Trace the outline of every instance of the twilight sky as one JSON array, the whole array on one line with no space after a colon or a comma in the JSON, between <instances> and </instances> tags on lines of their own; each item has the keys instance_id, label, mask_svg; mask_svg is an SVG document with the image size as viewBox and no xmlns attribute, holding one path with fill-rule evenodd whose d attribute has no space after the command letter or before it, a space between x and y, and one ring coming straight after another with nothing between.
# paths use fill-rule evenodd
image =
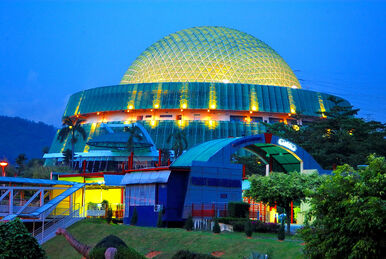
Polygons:
<instances>
[{"instance_id":1,"label":"twilight sky","mask_svg":"<svg viewBox=\"0 0 386 259\"><path fill-rule=\"evenodd\" d=\"M373 119L386 122L386 85L385 81L386 65L386 1L313 1L272 1L244 1L240 0L228 1L160 1L53 1L1 0L0 5L0 111L0 115L17 116L60 126L63 112L69 96L78 91L94 87L119 84L124 73L137 56L150 45L161 38L176 31L194 26L211 25L231 27L253 35L268 44L279 53L295 72L303 88L337 95L348 100L357 108L361 109L360 116L366 119Z\"/></svg>"}]
</instances>

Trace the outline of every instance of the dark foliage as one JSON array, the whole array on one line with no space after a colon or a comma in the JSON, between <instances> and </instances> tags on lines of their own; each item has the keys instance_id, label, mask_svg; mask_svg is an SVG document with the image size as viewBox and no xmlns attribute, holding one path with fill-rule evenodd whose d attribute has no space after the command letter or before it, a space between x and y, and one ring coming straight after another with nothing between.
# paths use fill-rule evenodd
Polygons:
<instances>
[{"instance_id":1,"label":"dark foliage","mask_svg":"<svg viewBox=\"0 0 386 259\"><path fill-rule=\"evenodd\" d=\"M240 156L235 154L234 156L233 154L233 161L236 163L240 164L245 165L245 174L246 176L250 176L255 174L264 176L266 168L264 163L262 162L261 161L257 155Z\"/></svg>"},{"instance_id":2,"label":"dark foliage","mask_svg":"<svg viewBox=\"0 0 386 259\"><path fill-rule=\"evenodd\" d=\"M136 225L138 220L138 214L135 206L134 209L131 220L130 221L130 225Z\"/></svg>"},{"instance_id":3,"label":"dark foliage","mask_svg":"<svg viewBox=\"0 0 386 259\"><path fill-rule=\"evenodd\" d=\"M112 207L111 209L110 207L106 209L106 220L109 225L112 221L113 212Z\"/></svg>"},{"instance_id":4,"label":"dark foliage","mask_svg":"<svg viewBox=\"0 0 386 259\"><path fill-rule=\"evenodd\" d=\"M161 209L158 213L157 223L157 227L160 228L164 227L164 223L162 219L163 215L163 211Z\"/></svg>"},{"instance_id":5,"label":"dark foliage","mask_svg":"<svg viewBox=\"0 0 386 259\"><path fill-rule=\"evenodd\" d=\"M220 223L216 220L214 221L213 232L216 233L220 233L221 231L219 224Z\"/></svg>"},{"instance_id":6,"label":"dark foliage","mask_svg":"<svg viewBox=\"0 0 386 259\"><path fill-rule=\"evenodd\" d=\"M50 146L54 137L56 132L56 128L41 122L35 122L17 117L0 116L0 141L1 145L0 152L0 159L6 158L10 163L14 164L17 156L21 153L25 154L27 158L40 158L44 155L41 151L45 146Z\"/></svg>"},{"instance_id":7,"label":"dark foliage","mask_svg":"<svg viewBox=\"0 0 386 259\"><path fill-rule=\"evenodd\" d=\"M240 218L247 218L249 215L249 204L244 202L229 202L228 205L228 213L229 217Z\"/></svg>"},{"instance_id":8,"label":"dark foliage","mask_svg":"<svg viewBox=\"0 0 386 259\"><path fill-rule=\"evenodd\" d=\"M187 250L180 250L171 258L174 259L215 259L216 257L209 255L194 253Z\"/></svg>"},{"instance_id":9,"label":"dark foliage","mask_svg":"<svg viewBox=\"0 0 386 259\"><path fill-rule=\"evenodd\" d=\"M247 237L251 237L253 232L252 231L252 225L250 220L248 220L245 224L244 230Z\"/></svg>"},{"instance_id":10,"label":"dark foliage","mask_svg":"<svg viewBox=\"0 0 386 259\"><path fill-rule=\"evenodd\" d=\"M33 259L46 258L45 252L40 246L35 238L31 236L24 224L20 221L19 217L13 220L6 223L0 224L0 238L1 242L0 249L0 258L19 259L17 258Z\"/></svg>"},{"instance_id":11,"label":"dark foliage","mask_svg":"<svg viewBox=\"0 0 386 259\"><path fill-rule=\"evenodd\" d=\"M285 238L285 219L283 219L280 226L278 233L278 240L284 240Z\"/></svg>"},{"instance_id":12,"label":"dark foliage","mask_svg":"<svg viewBox=\"0 0 386 259\"><path fill-rule=\"evenodd\" d=\"M386 125L383 123L372 121L367 122L360 118L353 117L359 110L353 110L351 106L342 106L341 101L337 101L334 97L328 100L333 106L330 110L324 114L328 118L321 118L306 126L293 128L295 127L281 123L270 124L266 124L270 132L275 135L285 138L301 146L310 153L323 168L332 170L334 166L346 164L353 166L361 165L365 163L368 155L374 153L381 156L386 156Z\"/></svg>"},{"instance_id":13,"label":"dark foliage","mask_svg":"<svg viewBox=\"0 0 386 259\"><path fill-rule=\"evenodd\" d=\"M258 221L252 221L252 226L253 232L266 233L277 233L279 229L280 225L275 223L266 223L256 220Z\"/></svg>"},{"instance_id":14,"label":"dark foliage","mask_svg":"<svg viewBox=\"0 0 386 259\"><path fill-rule=\"evenodd\" d=\"M117 253L114 258L118 258L121 259L125 258L136 259L144 259L145 257L136 251L132 248L128 247L119 237L113 235L109 235L101 240L91 251L89 255L91 259L103 259L105 258L104 254L107 248L112 247L117 248Z\"/></svg>"},{"instance_id":15,"label":"dark foliage","mask_svg":"<svg viewBox=\"0 0 386 259\"><path fill-rule=\"evenodd\" d=\"M193 221L192 216L189 216L186 221L184 227L185 229L189 231L193 230Z\"/></svg>"}]
</instances>

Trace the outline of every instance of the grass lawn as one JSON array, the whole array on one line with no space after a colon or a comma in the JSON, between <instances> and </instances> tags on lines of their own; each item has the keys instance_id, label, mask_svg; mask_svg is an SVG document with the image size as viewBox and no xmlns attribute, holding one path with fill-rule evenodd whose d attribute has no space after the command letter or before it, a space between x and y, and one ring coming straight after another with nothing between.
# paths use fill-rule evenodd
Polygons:
<instances>
[{"instance_id":1,"label":"grass lawn","mask_svg":"<svg viewBox=\"0 0 386 259\"><path fill-rule=\"evenodd\" d=\"M142 254L146 254L152 251L161 251L163 253L154 258L171 258L178 250L185 249L196 252L209 254L215 251L221 251L225 253L221 258L242 258L249 255L253 251L264 253L268 250L271 251L273 258L302 258L302 241L295 238L297 237L287 237L285 241L278 242L276 234L254 233L253 239L247 239L244 233L222 233L218 235L208 232L203 232L195 231L189 232L183 229L175 229L140 227L121 225L109 225L100 220L89 220L85 219L75 224L68 229L71 234L82 243L93 246L104 237L110 234L113 234L121 238L128 246L132 247ZM43 246L49 258L80 258L80 256L67 242L63 236L57 236L44 244Z\"/></svg>"}]
</instances>

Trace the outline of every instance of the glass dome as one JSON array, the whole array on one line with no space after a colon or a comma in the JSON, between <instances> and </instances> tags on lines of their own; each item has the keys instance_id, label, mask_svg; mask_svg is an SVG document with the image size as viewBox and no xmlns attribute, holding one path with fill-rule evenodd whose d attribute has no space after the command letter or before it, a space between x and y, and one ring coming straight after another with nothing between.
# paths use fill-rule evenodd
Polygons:
<instances>
[{"instance_id":1,"label":"glass dome","mask_svg":"<svg viewBox=\"0 0 386 259\"><path fill-rule=\"evenodd\" d=\"M301 88L300 83L291 69L281 56L265 43L250 35L237 30L223 27L205 26L182 30L164 37L146 49L132 64L122 78L121 84L138 83L171 82L213 82L254 84Z\"/></svg>"}]
</instances>

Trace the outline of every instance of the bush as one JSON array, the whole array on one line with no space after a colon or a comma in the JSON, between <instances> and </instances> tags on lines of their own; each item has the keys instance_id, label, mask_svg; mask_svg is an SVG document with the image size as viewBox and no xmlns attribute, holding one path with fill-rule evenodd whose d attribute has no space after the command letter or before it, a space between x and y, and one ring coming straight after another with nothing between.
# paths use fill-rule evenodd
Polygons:
<instances>
[{"instance_id":1,"label":"bush","mask_svg":"<svg viewBox=\"0 0 386 259\"><path fill-rule=\"evenodd\" d=\"M222 218L216 218L216 220L220 223L229 224L233 226L233 231L238 232L244 232L245 223L250 219L246 218L238 218L224 217Z\"/></svg>"},{"instance_id":2,"label":"bush","mask_svg":"<svg viewBox=\"0 0 386 259\"><path fill-rule=\"evenodd\" d=\"M266 233L278 233L280 226L279 224L273 223L265 223L257 220L252 222L252 230L253 232Z\"/></svg>"},{"instance_id":3,"label":"bush","mask_svg":"<svg viewBox=\"0 0 386 259\"><path fill-rule=\"evenodd\" d=\"M250 205L248 203L242 202L229 202L228 205L228 215L229 217L240 218L248 218L249 214L249 209Z\"/></svg>"},{"instance_id":4,"label":"bush","mask_svg":"<svg viewBox=\"0 0 386 259\"><path fill-rule=\"evenodd\" d=\"M186 221L184 227L187 231L189 231L193 230L194 225L193 222L192 216L189 216Z\"/></svg>"},{"instance_id":5,"label":"bush","mask_svg":"<svg viewBox=\"0 0 386 259\"><path fill-rule=\"evenodd\" d=\"M112 208L107 208L106 211L106 220L108 224L110 224L112 220L113 213Z\"/></svg>"},{"instance_id":6,"label":"bush","mask_svg":"<svg viewBox=\"0 0 386 259\"><path fill-rule=\"evenodd\" d=\"M215 259L216 257L209 255L194 253L187 250L180 250L171 258L174 259Z\"/></svg>"},{"instance_id":7,"label":"bush","mask_svg":"<svg viewBox=\"0 0 386 259\"><path fill-rule=\"evenodd\" d=\"M23 223L21 222L19 218L13 220L6 223L0 224L0 238L1 242L0 251L0 258L8 258L13 259L22 258L29 259L42 258L46 258L45 252L38 243L37 240L28 233L27 229Z\"/></svg>"},{"instance_id":8,"label":"bush","mask_svg":"<svg viewBox=\"0 0 386 259\"><path fill-rule=\"evenodd\" d=\"M157 226L158 228L162 228L164 226L162 218L163 216L162 210L161 209L158 213Z\"/></svg>"},{"instance_id":9,"label":"bush","mask_svg":"<svg viewBox=\"0 0 386 259\"><path fill-rule=\"evenodd\" d=\"M247 221L245 224L245 228L244 226L246 236L249 237L253 236L252 235L252 226L250 221Z\"/></svg>"},{"instance_id":10,"label":"bush","mask_svg":"<svg viewBox=\"0 0 386 259\"><path fill-rule=\"evenodd\" d=\"M130 221L130 225L134 225L134 226L136 225L138 220L138 216L137 211L135 206L134 209L131 220Z\"/></svg>"},{"instance_id":11,"label":"bush","mask_svg":"<svg viewBox=\"0 0 386 259\"><path fill-rule=\"evenodd\" d=\"M216 233L220 233L221 231L219 224L217 220L215 220L213 228L213 232Z\"/></svg>"},{"instance_id":12,"label":"bush","mask_svg":"<svg viewBox=\"0 0 386 259\"><path fill-rule=\"evenodd\" d=\"M278 240L284 240L285 238L285 233L284 220L283 220L278 232Z\"/></svg>"},{"instance_id":13,"label":"bush","mask_svg":"<svg viewBox=\"0 0 386 259\"><path fill-rule=\"evenodd\" d=\"M127 246L119 237L113 235L109 235L101 240L102 241L98 242L96 246L91 250L89 255L90 259L103 259L105 258L104 254L107 248L112 247L116 248L117 249L117 253L114 258L117 259L129 258L136 259L142 259L146 258L144 256L140 254L132 248L128 247Z\"/></svg>"}]
</instances>

